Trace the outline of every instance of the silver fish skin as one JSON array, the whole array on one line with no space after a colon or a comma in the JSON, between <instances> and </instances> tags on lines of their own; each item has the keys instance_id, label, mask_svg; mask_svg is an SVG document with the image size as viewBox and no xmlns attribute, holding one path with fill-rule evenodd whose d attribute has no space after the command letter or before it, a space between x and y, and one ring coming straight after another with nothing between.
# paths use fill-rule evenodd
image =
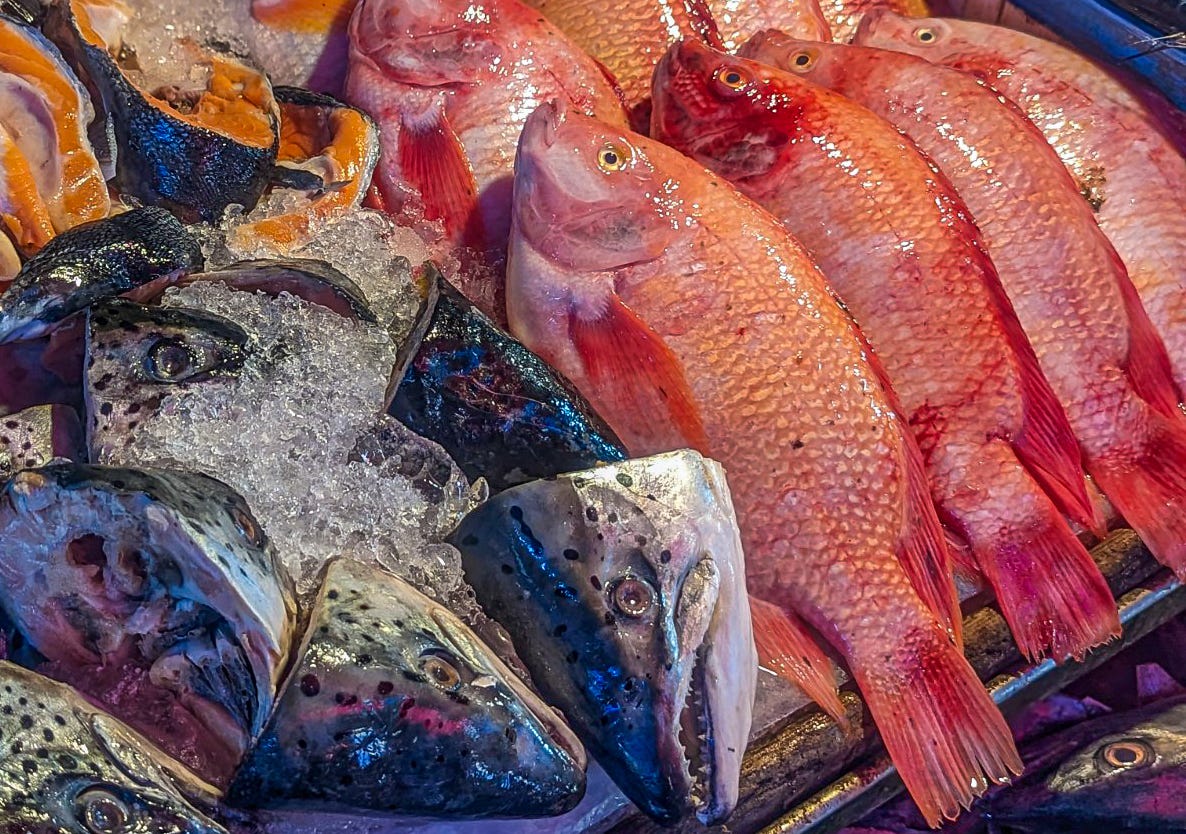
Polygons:
<instances>
[{"instance_id":1,"label":"silver fish skin","mask_svg":"<svg viewBox=\"0 0 1186 834\"><path fill-rule=\"evenodd\" d=\"M144 471L63 463L17 472L0 494L0 536L6 544L0 559L0 604L27 641L53 664L52 675L79 687L209 779L226 778L221 768L236 762L267 721L296 630L295 589L262 528L238 493L213 478L187 471ZM149 713L144 700L162 696L206 731L187 749L166 718ZM134 684L143 688L132 698L123 689Z\"/></svg>"},{"instance_id":2,"label":"silver fish skin","mask_svg":"<svg viewBox=\"0 0 1186 834\"><path fill-rule=\"evenodd\" d=\"M590 750L628 797L658 820L674 821L694 811L705 824L724 820L737 802L740 767L751 725L757 666L740 539L729 492L721 465L686 450L601 466L509 488L469 514L450 538L461 550L467 577L487 611L508 630L518 652L546 699L562 710Z\"/></svg>"},{"instance_id":3,"label":"silver fish skin","mask_svg":"<svg viewBox=\"0 0 1186 834\"><path fill-rule=\"evenodd\" d=\"M225 828L197 807L213 803L216 791L179 763L172 760L130 727L92 706L69 687L5 661L0 661L0 833L12 834L228 834Z\"/></svg>"},{"instance_id":4,"label":"silver fish skin","mask_svg":"<svg viewBox=\"0 0 1186 834\"><path fill-rule=\"evenodd\" d=\"M286 808L296 805L319 810L409 814L451 818L502 816L525 817L559 814L575 806L585 791L585 754L578 740L554 712L537 697L449 610L391 574L345 557L326 563L303 646L267 729L238 772L230 791L230 803L238 807Z\"/></svg>"}]
</instances>

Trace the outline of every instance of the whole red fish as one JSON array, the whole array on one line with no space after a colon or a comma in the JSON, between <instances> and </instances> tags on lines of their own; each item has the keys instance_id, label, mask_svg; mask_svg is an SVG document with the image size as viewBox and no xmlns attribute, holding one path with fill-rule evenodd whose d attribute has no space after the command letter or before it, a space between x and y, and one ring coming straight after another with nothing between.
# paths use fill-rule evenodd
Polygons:
<instances>
[{"instance_id":1,"label":"whole red fish","mask_svg":"<svg viewBox=\"0 0 1186 834\"><path fill-rule=\"evenodd\" d=\"M507 289L509 319L516 335L566 374L600 410L634 455L692 446L724 462L747 551L747 583L752 593L808 620L845 657L908 787L932 820L952 815L991 782L1003 779L1020 766L1007 728L943 625L915 590L901 562L943 561L944 546L917 451L851 321L834 299L821 272L779 223L722 180L667 146L562 108L543 106L529 120L519 144Z\"/></svg>"},{"instance_id":2,"label":"whole red fish","mask_svg":"<svg viewBox=\"0 0 1186 834\"><path fill-rule=\"evenodd\" d=\"M526 117L543 101L561 97L576 108L611 123L625 124L620 99L598 66L536 12L516 0L493 0L477 5L464 0L363 0L356 8L349 24L350 55L345 97L374 118L380 127L381 153L371 194L384 209L410 222L422 217L442 222L448 244L482 250L503 250L508 230L515 145Z\"/></svg>"},{"instance_id":3,"label":"whole red fish","mask_svg":"<svg viewBox=\"0 0 1186 834\"><path fill-rule=\"evenodd\" d=\"M812 253L884 364L921 448L939 517L966 543L979 568L992 585L1021 648L1030 657L1083 655L1088 648L1120 632L1115 603L1101 574L1060 513L1061 508L1090 524L1095 522L1073 434L1035 360L967 210L951 183L892 125L863 107L803 78L815 55L848 47L824 43L803 49L801 73L784 71L685 42L673 47L656 69L652 134L722 175L776 216Z\"/></svg>"},{"instance_id":4,"label":"whole red fish","mask_svg":"<svg viewBox=\"0 0 1186 834\"><path fill-rule=\"evenodd\" d=\"M701 38L721 48L735 49L750 35L767 28L774 28L808 39L829 40L830 32L817 0L625 0L526 0L529 4L541 11L579 45L603 64L621 86L635 131L645 132L649 119L650 82L654 67L671 43L682 38Z\"/></svg>"},{"instance_id":5,"label":"whole red fish","mask_svg":"<svg viewBox=\"0 0 1186 834\"><path fill-rule=\"evenodd\" d=\"M1147 110L1096 66L1055 44L1004 28L964 21L933 19L913 20L880 12L867 17L856 39L861 44L908 52L946 66L970 72L1018 104L1064 160L1128 270L1129 281L1115 259L1097 253L1096 269L1054 270L1038 281L1034 275L1015 282L1002 272L1006 288L1047 377L1067 413L1082 449L1087 472L1161 561L1186 577L1186 420L1178 407L1182 390L1174 381L1170 361L1186 383L1186 214L1180 204L1186 189L1186 165ZM1038 231L1029 232L1054 255L1064 255ZM1008 154L1012 152L1012 137L1004 138Z\"/></svg>"}]
</instances>

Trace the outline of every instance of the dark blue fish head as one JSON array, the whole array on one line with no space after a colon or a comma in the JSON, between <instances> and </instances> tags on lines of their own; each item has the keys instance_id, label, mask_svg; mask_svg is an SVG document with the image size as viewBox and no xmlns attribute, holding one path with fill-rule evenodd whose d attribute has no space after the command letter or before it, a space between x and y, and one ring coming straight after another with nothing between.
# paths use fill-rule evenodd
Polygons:
<instances>
[{"instance_id":1,"label":"dark blue fish head","mask_svg":"<svg viewBox=\"0 0 1186 834\"><path fill-rule=\"evenodd\" d=\"M684 451L604 466L512 487L470 513L450 538L462 552L465 574L486 611L507 629L519 655L547 700L560 708L602 766L631 800L659 821L672 822L695 812L706 824L724 820L736 803L740 765L750 728L757 669L740 542L722 470L694 452Z\"/></svg>"},{"instance_id":2,"label":"dark blue fish head","mask_svg":"<svg viewBox=\"0 0 1186 834\"><path fill-rule=\"evenodd\" d=\"M584 753L574 735L465 625L445 608L389 573L346 558L328 562L310 617L306 641L266 731L237 774L229 797L235 806L273 808L298 807L453 818L547 816L575 807L585 790Z\"/></svg>"},{"instance_id":3,"label":"dark blue fish head","mask_svg":"<svg viewBox=\"0 0 1186 834\"><path fill-rule=\"evenodd\" d=\"M1186 832L1186 699L1177 698L1139 710L1096 718L1044 738L1026 752L1026 773L1013 785L994 794L984 805L984 817L1004 829L1045 834L1079 834L1083 832Z\"/></svg>"}]
</instances>

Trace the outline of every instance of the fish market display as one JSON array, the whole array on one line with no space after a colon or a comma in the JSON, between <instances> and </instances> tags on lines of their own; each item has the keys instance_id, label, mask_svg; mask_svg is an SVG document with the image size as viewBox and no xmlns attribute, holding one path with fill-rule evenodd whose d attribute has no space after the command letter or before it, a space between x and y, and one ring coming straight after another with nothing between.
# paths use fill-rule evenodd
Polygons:
<instances>
[{"instance_id":1,"label":"fish market display","mask_svg":"<svg viewBox=\"0 0 1186 834\"><path fill-rule=\"evenodd\" d=\"M496 326L433 270L425 302L396 366L392 382L396 386L386 411L422 436L441 444L471 480L482 476L495 492L529 480L592 467L598 463L622 460L627 456L619 440L569 382L547 366L545 362Z\"/></svg>"},{"instance_id":2,"label":"fish market display","mask_svg":"<svg viewBox=\"0 0 1186 834\"><path fill-rule=\"evenodd\" d=\"M72 688L0 660L0 753L6 766L0 771L0 812L6 831L40 834L91 834L139 831L167 834L227 834L226 829L195 804L195 797L212 804L216 791L179 763L172 760L131 728L91 705Z\"/></svg>"},{"instance_id":3,"label":"fish market display","mask_svg":"<svg viewBox=\"0 0 1186 834\"><path fill-rule=\"evenodd\" d=\"M951 639L954 591L944 579L946 550L926 489L919 453L887 397L859 338L804 250L768 215L674 150L565 109L545 106L531 116L520 143L507 291L509 316L514 333L574 381L636 455L689 446L719 458L727 469L746 548L749 591L805 618L844 655L908 787L932 820L955 814L986 782L1003 779L1020 767L1003 721ZM836 708L825 670L809 687L822 706ZM921 565L909 574L936 585L923 603L899 560ZM927 750L947 738L949 755L934 758Z\"/></svg>"},{"instance_id":4,"label":"fish market display","mask_svg":"<svg viewBox=\"0 0 1186 834\"><path fill-rule=\"evenodd\" d=\"M381 156L374 183L375 200L387 211L413 223L417 217L442 223L448 245L503 251L510 223L511 176L517 138L526 118L541 102L560 97L582 111L613 123L624 123L620 101L599 67L536 12L516 0L494 0L483 5L481 14L472 13L470 3L461 1L407 4L386 0L361 0L350 22L350 58L345 97L354 105L370 113L380 127Z\"/></svg>"},{"instance_id":5,"label":"fish market display","mask_svg":"<svg viewBox=\"0 0 1186 834\"><path fill-rule=\"evenodd\" d=\"M706 825L725 819L737 801L739 763L749 735L757 667L752 628L746 601L742 549L722 469L694 452L687 451L613 464L510 488L467 516L451 538L462 550L467 575L492 616L505 625L544 695L561 708L609 773L634 802L660 820L675 821L692 808Z\"/></svg>"},{"instance_id":6,"label":"fish market display","mask_svg":"<svg viewBox=\"0 0 1186 834\"><path fill-rule=\"evenodd\" d=\"M1103 525L1085 490L1078 448L1063 412L1040 371L968 210L951 184L894 126L857 104L788 72L718 53L693 41L674 46L656 70L652 133L723 176L776 215L812 253L883 363L923 454L934 502L949 530L958 536L991 586L1025 656L1078 656L1120 632L1116 606L1101 573L1062 517L1064 512L1092 530ZM798 55L810 56L841 45L822 44ZM708 135L698 126L708 122L718 126Z\"/></svg>"},{"instance_id":7,"label":"fish market display","mask_svg":"<svg viewBox=\"0 0 1186 834\"><path fill-rule=\"evenodd\" d=\"M262 529L241 497L219 482L198 473L137 471L56 464L17 473L6 485L0 516L6 553L0 563L0 603L29 643L50 662L45 672L77 686L211 780L225 779L268 717L295 630L296 609L293 586Z\"/></svg>"},{"instance_id":8,"label":"fish market display","mask_svg":"<svg viewBox=\"0 0 1186 834\"><path fill-rule=\"evenodd\" d=\"M1001 273L1006 290L1055 394L1063 405L1082 450L1086 470L1161 562L1181 572L1186 566L1186 467L1186 420L1178 406L1180 395L1173 379L1168 355L1132 285L1115 265L1109 270L1106 259L1100 268L1067 274L1060 271L1045 276L1045 281L1014 281L1014 274ZM871 17L858 37L859 43L907 49L944 63L973 67L958 56L969 50L976 55L975 40L957 36L965 22L928 21L917 23L882 14ZM1159 212L1155 200L1141 211L1180 219L1178 208ZM1157 246L1173 245L1177 237L1155 237ZM1133 218L1145 230L1150 224L1143 218ZM952 48L953 59L946 61L943 50ZM1105 183L1111 180L1110 168L1103 169ZM914 47L924 31L928 32L922 45ZM933 52L926 51L933 42L939 43ZM1084 196L1092 203L1090 189Z\"/></svg>"},{"instance_id":9,"label":"fish market display","mask_svg":"<svg viewBox=\"0 0 1186 834\"><path fill-rule=\"evenodd\" d=\"M557 717L446 608L391 575L349 559L335 559L326 565L303 644L286 689L265 732L237 774L231 790L231 802L242 807L292 804L449 817L550 815L572 808L584 792L584 753L576 739Z\"/></svg>"},{"instance_id":10,"label":"fish market display","mask_svg":"<svg viewBox=\"0 0 1186 834\"><path fill-rule=\"evenodd\" d=\"M56 48L38 30L8 17L0 16L0 163L0 222L20 252L27 256L41 248L56 233L107 215L109 199L100 166L85 134L94 110L84 87L73 74Z\"/></svg>"}]
</instances>

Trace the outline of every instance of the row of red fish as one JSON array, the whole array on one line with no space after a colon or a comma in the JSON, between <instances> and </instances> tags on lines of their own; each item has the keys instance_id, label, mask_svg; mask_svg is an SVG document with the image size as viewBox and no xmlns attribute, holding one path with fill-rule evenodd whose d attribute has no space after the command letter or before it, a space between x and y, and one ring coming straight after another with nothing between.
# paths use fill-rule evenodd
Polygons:
<instances>
[{"instance_id":1,"label":"row of red fish","mask_svg":"<svg viewBox=\"0 0 1186 834\"><path fill-rule=\"evenodd\" d=\"M382 150L371 200L399 218L439 220L448 246L506 254L506 317L514 334L572 379L637 456L691 446L726 465L747 548L748 579L765 654L839 720L844 718L820 636L849 666L908 788L932 824L1021 767L1007 728L962 655L953 562L984 575L1027 657L1077 657L1120 631L1111 593L1067 518L1102 536L1101 492L1165 564L1186 573L1186 419L1179 409L1186 373L1186 217L1177 204L1186 172L1174 135L1140 94L1064 47L999 27L870 11L860 21L832 19L832 34L854 33L854 44L828 43L829 29L815 4L784 4L797 18L733 19L721 3L536 3L553 21L515 0L440 3L363 0L350 18L346 97L379 122ZM628 130L648 120L651 138Z\"/></svg>"}]
</instances>

